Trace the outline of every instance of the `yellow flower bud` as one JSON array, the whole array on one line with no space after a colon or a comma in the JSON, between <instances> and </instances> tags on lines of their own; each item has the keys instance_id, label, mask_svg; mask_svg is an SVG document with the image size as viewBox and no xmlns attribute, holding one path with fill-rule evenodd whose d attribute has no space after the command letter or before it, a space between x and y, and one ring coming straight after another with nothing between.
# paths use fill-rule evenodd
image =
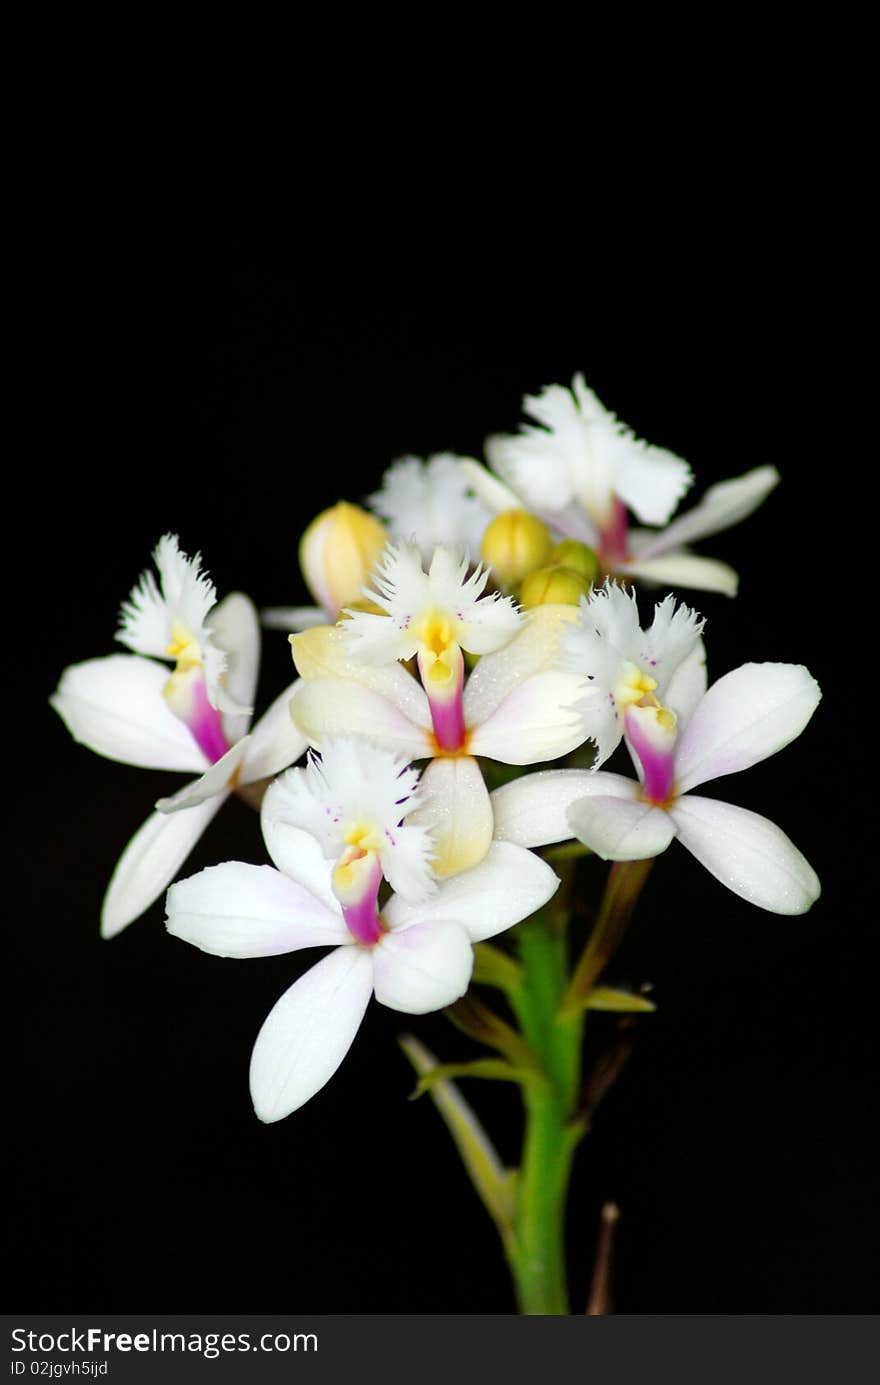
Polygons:
<instances>
[{"instance_id":1,"label":"yellow flower bud","mask_svg":"<svg viewBox=\"0 0 880 1385\"><path fill-rule=\"evenodd\" d=\"M317 516L306 529L300 542L299 559L304 578L318 605L335 621L342 607L361 600L362 589L369 576L375 562L387 542L387 532L378 519L357 506L342 501Z\"/></svg>"},{"instance_id":2,"label":"yellow flower bud","mask_svg":"<svg viewBox=\"0 0 880 1385\"><path fill-rule=\"evenodd\" d=\"M562 566L542 568L529 574L522 583L519 600L522 607L529 609L552 604L578 605L581 595L587 595L590 589L590 584L578 571Z\"/></svg>"},{"instance_id":3,"label":"yellow flower bud","mask_svg":"<svg viewBox=\"0 0 880 1385\"><path fill-rule=\"evenodd\" d=\"M501 586L509 589L518 585L527 574L546 562L552 546L552 538L547 528L539 519L522 509L511 509L498 514L485 529L481 544L481 557L491 568L494 577Z\"/></svg>"},{"instance_id":4,"label":"yellow flower bud","mask_svg":"<svg viewBox=\"0 0 880 1385\"><path fill-rule=\"evenodd\" d=\"M571 539L566 539L555 545L550 554L548 561L550 565L559 565L576 571L590 583L594 582L599 572L599 564L596 552L584 543Z\"/></svg>"}]
</instances>

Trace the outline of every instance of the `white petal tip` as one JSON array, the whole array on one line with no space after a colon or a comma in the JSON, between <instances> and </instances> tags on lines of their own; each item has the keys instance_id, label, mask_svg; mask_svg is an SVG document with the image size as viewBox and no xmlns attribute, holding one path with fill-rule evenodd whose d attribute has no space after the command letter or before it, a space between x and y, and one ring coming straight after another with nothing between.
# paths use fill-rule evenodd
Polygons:
<instances>
[{"instance_id":1,"label":"white petal tip","mask_svg":"<svg viewBox=\"0 0 880 1385\"><path fill-rule=\"evenodd\" d=\"M109 940L117 936L129 926L136 919L111 913L106 912L102 914L100 925L100 935L102 939Z\"/></svg>"},{"instance_id":2,"label":"white petal tip","mask_svg":"<svg viewBox=\"0 0 880 1385\"><path fill-rule=\"evenodd\" d=\"M254 1112L260 1122L268 1125L276 1123L292 1112L284 1110L273 1110L269 1108L264 1108L260 1106L254 1100Z\"/></svg>"}]
</instances>

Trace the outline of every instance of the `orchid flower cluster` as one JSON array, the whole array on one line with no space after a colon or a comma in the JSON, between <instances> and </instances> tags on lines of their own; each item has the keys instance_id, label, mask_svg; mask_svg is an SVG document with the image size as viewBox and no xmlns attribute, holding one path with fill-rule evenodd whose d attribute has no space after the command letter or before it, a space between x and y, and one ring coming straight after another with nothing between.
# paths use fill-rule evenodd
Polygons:
<instances>
[{"instance_id":1,"label":"orchid flower cluster","mask_svg":"<svg viewBox=\"0 0 880 1385\"><path fill-rule=\"evenodd\" d=\"M268 1123L292 1114L329 1082L350 1049L370 999L411 1016L442 1009L490 1051L469 1064L441 1065L414 1037L403 1040L406 1053L447 1122L475 1185L498 1226L524 1312L566 1312L560 1224L571 1154L586 1125L580 1100L579 1053L586 1010L653 1010L646 998L596 984L654 859L676 840L721 883L750 904L780 914L802 914L820 894L816 873L780 827L751 811L692 791L763 760L800 735L820 700L819 688L803 665L747 663L708 685L703 618L669 592L642 622L636 583L735 595L738 578L730 567L685 546L747 518L780 479L770 465L712 487L685 516L671 518L694 478L682 458L638 440L577 377L524 400L528 421L517 434L488 439L487 465L449 453L394 462L364 508L343 500L305 529L299 557L315 606L267 610L262 623L289 631L296 677L252 727L261 626L254 603L238 592L220 601L198 555L188 558L168 533L122 609L117 639L129 650L66 668L51 702L76 740L112 760L197 776L160 801L123 852L104 897L101 932L119 934L165 891L168 933L211 954L241 958L325 949L275 1003L256 1038L249 1071L255 1114ZM258 806L269 865L221 862L173 884L196 841L233 792ZM522 1168L511 1179L453 1077L515 1080L522 1090L526 1122ZM613 862L596 927L575 967L560 950L582 857ZM496 1015L473 991L475 981L500 990L513 1020ZM623 741L632 763L631 778L602 768ZM510 930L514 947L487 943Z\"/></svg>"}]
</instances>

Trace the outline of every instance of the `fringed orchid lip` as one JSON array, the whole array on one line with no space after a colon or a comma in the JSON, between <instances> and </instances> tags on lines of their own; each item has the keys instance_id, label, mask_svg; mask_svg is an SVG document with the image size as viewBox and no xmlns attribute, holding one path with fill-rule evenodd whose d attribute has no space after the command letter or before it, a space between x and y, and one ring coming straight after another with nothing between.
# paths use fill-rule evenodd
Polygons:
<instances>
[{"instance_id":1,"label":"fringed orchid lip","mask_svg":"<svg viewBox=\"0 0 880 1385\"><path fill-rule=\"evenodd\" d=\"M670 596L656 605L651 626L642 630L636 595L616 582L607 581L581 605L575 622L562 634L564 666L583 675L582 696L578 704L585 736L595 741L597 751L596 768L603 763L619 744L630 708L658 708L661 704L678 712L705 688L705 657L701 637L704 622L698 614Z\"/></svg>"}]
</instances>

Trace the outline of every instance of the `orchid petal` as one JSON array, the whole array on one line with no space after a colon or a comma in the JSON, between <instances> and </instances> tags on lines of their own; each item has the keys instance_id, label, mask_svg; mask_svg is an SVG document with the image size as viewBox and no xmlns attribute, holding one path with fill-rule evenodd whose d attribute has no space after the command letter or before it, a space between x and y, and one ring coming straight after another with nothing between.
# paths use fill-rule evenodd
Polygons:
<instances>
[{"instance_id":1,"label":"orchid petal","mask_svg":"<svg viewBox=\"0 0 880 1385\"><path fill-rule=\"evenodd\" d=\"M429 921L421 919L406 929L385 934L373 950L375 998L391 1009L414 1014L428 1013L450 1004L464 994L469 984L473 966L473 949L465 929L456 921L434 918Z\"/></svg>"},{"instance_id":2,"label":"orchid petal","mask_svg":"<svg viewBox=\"0 0 880 1385\"><path fill-rule=\"evenodd\" d=\"M714 876L735 893L756 906L778 914L794 915L805 912L819 896L821 887L815 872L802 854L778 826L764 817L740 807L694 795L686 795L670 809L680 841Z\"/></svg>"},{"instance_id":3,"label":"orchid petal","mask_svg":"<svg viewBox=\"0 0 880 1385\"><path fill-rule=\"evenodd\" d=\"M689 466L683 459L664 448L644 443L625 433L614 437L615 474L614 491L644 524L665 524L692 483L692 474Z\"/></svg>"},{"instance_id":4,"label":"orchid petal","mask_svg":"<svg viewBox=\"0 0 880 1385\"><path fill-rule=\"evenodd\" d=\"M492 808L481 770L476 760L467 756L435 758L425 769L420 779L420 795L423 805L408 817L407 823L429 830L434 855L431 864L434 875L441 879L471 869L481 861L489 848L493 832Z\"/></svg>"},{"instance_id":5,"label":"orchid petal","mask_svg":"<svg viewBox=\"0 0 880 1385\"><path fill-rule=\"evenodd\" d=\"M489 466L505 486L519 496L515 506L544 512L564 507L576 496L573 481L579 457L580 431L576 422L560 418L560 427L554 434L524 424L522 433L515 435L493 435L486 439L484 450ZM547 396L555 391L570 396L558 386L552 386L544 392ZM480 496L487 503L486 494Z\"/></svg>"},{"instance_id":6,"label":"orchid petal","mask_svg":"<svg viewBox=\"0 0 880 1385\"><path fill-rule=\"evenodd\" d=\"M318 841L308 831L284 821L283 810L279 805L275 787L283 781L277 780L269 788L264 798L261 813L261 823L265 843L270 856L280 871L307 890L330 908L338 911L339 906L331 886L333 862L325 856Z\"/></svg>"},{"instance_id":7,"label":"orchid petal","mask_svg":"<svg viewBox=\"0 0 880 1385\"><path fill-rule=\"evenodd\" d=\"M780 750L802 732L820 701L821 693L818 685L804 666L778 663L752 663L741 666L714 683L696 708L681 738L676 754L676 774L681 794L700 784L747 768Z\"/></svg>"},{"instance_id":8,"label":"orchid petal","mask_svg":"<svg viewBox=\"0 0 880 1385\"><path fill-rule=\"evenodd\" d=\"M209 763L185 724L171 713L163 693L170 671L157 662L134 655L119 654L84 662L65 669L58 687L50 702L76 740L109 759L146 768L201 772Z\"/></svg>"},{"instance_id":9,"label":"orchid petal","mask_svg":"<svg viewBox=\"0 0 880 1385\"><path fill-rule=\"evenodd\" d=\"M339 947L304 974L281 996L262 1026L253 1051L250 1068L250 1088L256 1114L264 1122L278 1121L301 1106L326 1084L346 1056L363 1017L372 992L373 966L369 952L354 946Z\"/></svg>"},{"instance_id":10,"label":"orchid petal","mask_svg":"<svg viewBox=\"0 0 880 1385\"><path fill-rule=\"evenodd\" d=\"M723 562L691 553L685 549L677 549L648 559L636 558L617 565L616 572L627 578L639 578L661 586L680 587L718 593L732 597L737 594L739 577L735 570Z\"/></svg>"},{"instance_id":11,"label":"orchid petal","mask_svg":"<svg viewBox=\"0 0 880 1385\"><path fill-rule=\"evenodd\" d=\"M390 539L397 541L413 540L419 544L424 561L429 562L436 546L463 544L474 564L479 560L481 537L492 516L473 493L469 493L470 482L458 463L463 460L453 453L434 454L424 462L417 457L409 456L397 460L383 474L381 490L369 497L369 504L387 523Z\"/></svg>"},{"instance_id":12,"label":"orchid petal","mask_svg":"<svg viewBox=\"0 0 880 1385\"><path fill-rule=\"evenodd\" d=\"M452 919L461 924L473 942L484 940L516 924L546 903L558 888L559 880L548 864L531 852L506 842L493 842L484 860L473 869L442 882L436 895L426 903L414 905L394 895L384 910L384 916L392 930L407 930L413 923L437 919Z\"/></svg>"},{"instance_id":13,"label":"orchid petal","mask_svg":"<svg viewBox=\"0 0 880 1385\"><path fill-rule=\"evenodd\" d=\"M291 640L294 662L300 675L307 681L322 679L342 679L358 684L385 698L410 721L429 732L432 726L431 712L427 697L417 680L397 663L378 666L364 664L353 658L346 630L346 621L337 626L325 626L305 632Z\"/></svg>"},{"instance_id":14,"label":"orchid petal","mask_svg":"<svg viewBox=\"0 0 880 1385\"><path fill-rule=\"evenodd\" d=\"M658 855L667 848L675 835L675 825L666 811L636 798L597 795L574 802L568 813L569 822L575 836L605 860L624 861L645 859Z\"/></svg>"},{"instance_id":15,"label":"orchid petal","mask_svg":"<svg viewBox=\"0 0 880 1385\"><path fill-rule=\"evenodd\" d=\"M260 662L260 628L256 610L251 600L245 594L236 592L225 597L212 611L206 622L214 642L226 655L224 686L227 693L235 703L244 708L253 708ZM225 711L222 718L224 733L230 745L234 744L246 734L250 726L251 712Z\"/></svg>"},{"instance_id":16,"label":"orchid petal","mask_svg":"<svg viewBox=\"0 0 880 1385\"><path fill-rule=\"evenodd\" d=\"M542 771L526 775L494 791L491 799L495 822L495 838L525 847L537 847L570 840L574 835L568 820L568 812L574 802L592 795L637 798L639 787L633 780L612 773L562 769Z\"/></svg>"},{"instance_id":17,"label":"orchid petal","mask_svg":"<svg viewBox=\"0 0 880 1385\"><path fill-rule=\"evenodd\" d=\"M507 695L531 676L550 667L558 654L563 627L577 619L576 606L555 604L535 608L529 613L521 629L504 648L481 658L467 680L463 696L463 709L466 725L474 727L485 721L499 706Z\"/></svg>"},{"instance_id":18,"label":"orchid petal","mask_svg":"<svg viewBox=\"0 0 880 1385\"><path fill-rule=\"evenodd\" d=\"M303 755L308 747L308 741L293 721L291 709L292 698L301 680L297 679L275 700L253 727L242 766L241 782L247 784L272 776L287 768Z\"/></svg>"},{"instance_id":19,"label":"orchid petal","mask_svg":"<svg viewBox=\"0 0 880 1385\"><path fill-rule=\"evenodd\" d=\"M510 509L519 509L523 507L522 499L485 467L475 461L468 459L461 459L458 464L467 483L473 490L476 496L492 514L498 514Z\"/></svg>"},{"instance_id":20,"label":"orchid petal","mask_svg":"<svg viewBox=\"0 0 880 1385\"><path fill-rule=\"evenodd\" d=\"M645 558L652 558L682 544L706 537L733 526L751 514L764 500L781 479L775 467L766 465L754 469L739 477L718 483L709 488L699 503L687 513L681 516L660 533L651 536L641 555Z\"/></svg>"},{"instance_id":21,"label":"orchid petal","mask_svg":"<svg viewBox=\"0 0 880 1385\"><path fill-rule=\"evenodd\" d=\"M326 738L343 735L362 735L389 749L402 753L409 759L427 758L433 754L433 744L428 730L416 725L389 700L380 693L358 683L334 679L318 679L301 682L292 701L292 713L296 726L318 748Z\"/></svg>"},{"instance_id":22,"label":"orchid petal","mask_svg":"<svg viewBox=\"0 0 880 1385\"><path fill-rule=\"evenodd\" d=\"M580 716L572 708L583 688L583 681L579 674L556 671L539 673L527 679L510 693L483 723L473 730L468 747L474 755L485 756L505 763L523 765L557 758L570 752L583 742L585 735Z\"/></svg>"},{"instance_id":23,"label":"orchid petal","mask_svg":"<svg viewBox=\"0 0 880 1385\"><path fill-rule=\"evenodd\" d=\"M143 913L166 888L182 866L209 823L229 796L223 792L186 811L169 815L155 811L134 835L117 863L104 898L101 919L101 934L105 939L115 936Z\"/></svg>"},{"instance_id":24,"label":"orchid petal","mask_svg":"<svg viewBox=\"0 0 880 1385\"><path fill-rule=\"evenodd\" d=\"M260 612L261 623L265 628L278 629L291 633L326 624L329 614L316 605L307 607L281 608L266 608Z\"/></svg>"},{"instance_id":25,"label":"orchid petal","mask_svg":"<svg viewBox=\"0 0 880 1385\"><path fill-rule=\"evenodd\" d=\"M695 647L676 669L669 681L662 700L676 715L678 724L679 734L690 719L697 705L705 694L707 687L706 651L704 642L701 638Z\"/></svg>"},{"instance_id":26,"label":"orchid petal","mask_svg":"<svg viewBox=\"0 0 880 1385\"><path fill-rule=\"evenodd\" d=\"M188 785L173 795L159 799L155 805L158 811L167 814L189 809L230 788L237 771L247 752L249 738L245 737L234 746L202 775L200 779Z\"/></svg>"},{"instance_id":27,"label":"orchid petal","mask_svg":"<svg viewBox=\"0 0 880 1385\"><path fill-rule=\"evenodd\" d=\"M342 916L304 888L272 867L230 861L206 869L168 889L166 926L170 934L216 956L243 958L274 956L309 947L335 945L346 942L349 937Z\"/></svg>"}]
</instances>

